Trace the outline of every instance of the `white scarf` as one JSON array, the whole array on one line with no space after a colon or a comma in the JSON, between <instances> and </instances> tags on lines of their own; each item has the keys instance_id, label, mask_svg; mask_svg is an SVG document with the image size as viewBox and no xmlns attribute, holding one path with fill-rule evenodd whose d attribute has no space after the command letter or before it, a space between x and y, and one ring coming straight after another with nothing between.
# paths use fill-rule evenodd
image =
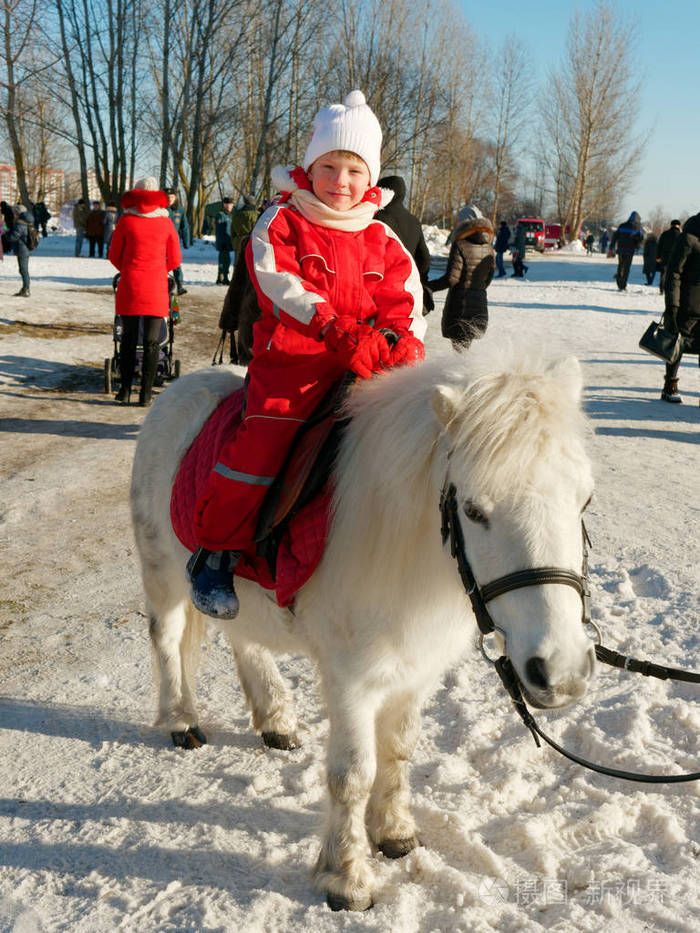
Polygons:
<instances>
[{"instance_id":1,"label":"white scarf","mask_svg":"<svg viewBox=\"0 0 700 933\"><path fill-rule=\"evenodd\" d=\"M306 219L315 224L334 229L354 232L365 229L372 220L380 205L375 203L362 201L346 211L340 211L328 206L321 201L310 191L297 188L291 195L289 200Z\"/></svg>"},{"instance_id":2,"label":"white scarf","mask_svg":"<svg viewBox=\"0 0 700 933\"><path fill-rule=\"evenodd\" d=\"M168 217L169 213L167 208L157 208L150 212L144 213L139 211L134 207L124 209L124 214L130 214L145 218Z\"/></svg>"}]
</instances>

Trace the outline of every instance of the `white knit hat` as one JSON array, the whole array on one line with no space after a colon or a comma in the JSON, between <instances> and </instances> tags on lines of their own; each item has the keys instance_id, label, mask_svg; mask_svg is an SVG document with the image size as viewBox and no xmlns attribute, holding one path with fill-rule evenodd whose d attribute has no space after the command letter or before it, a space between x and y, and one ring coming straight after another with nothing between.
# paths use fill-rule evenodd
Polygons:
<instances>
[{"instance_id":1,"label":"white knit hat","mask_svg":"<svg viewBox=\"0 0 700 933\"><path fill-rule=\"evenodd\" d=\"M372 186L376 185L379 176L381 152L382 132L378 120L367 104L363 93L357 89L348 94L342 104L334 104L319 110L314 120L312 137L303 160L303 167L306 171L315 160L326 153L337 150L349 151L358 155L366 164L370 173L370 181Z\"/></svg>"},{"instance_id":2,"label":"white knit hat","mask_svg":"<svg viewBox=\"0 0 700 933\"><path fill-rule=\"evenodd\" d=\"M158 190L158 183L155 177L151 176L147 176L136 181L133 187L136 189L153 191L154 190Z\"/></svg>"}]
</instances>

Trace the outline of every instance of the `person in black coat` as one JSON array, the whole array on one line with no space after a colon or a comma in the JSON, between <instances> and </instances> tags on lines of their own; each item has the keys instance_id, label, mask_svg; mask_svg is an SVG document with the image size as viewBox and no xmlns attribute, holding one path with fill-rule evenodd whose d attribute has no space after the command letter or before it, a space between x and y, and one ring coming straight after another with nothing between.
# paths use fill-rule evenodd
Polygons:
<instances>
[{"instance_id":1,"label":"person in black coat","mask_svg":"<svg viewBox=\"0 0 700 933\"><path fill-rule=\"evenodd\" d=\"M618 270L614 277L620 291L626 290L629 273L635 251L639 248L644 238L644 234L640 216L636 211L631 213L629 218L625 223L621 224L613 234L610 245L610 251L616 251L618 260Z\"/></svg>"},{"instance_id":2,"label":"person in black coat","mask_svg":"<svg viewBox=\"0 0 700 933\"><path fill-rule=\"evenodd\" d=\"M657 269L658 240L656 236L653 232L648 234L644 242L643 253L643 273L646 279L646 285L652 285Z\"/></svg>"},{"instance_id":3,"label":"person in black coat","mask_svg":"<svg viewBox=\"0 0 700 933\"><path fill-rule=\"evenodd\" d=\"M450 340L456 350L466 350L474 339L480 338L485 332L488 324L487 288L492 279L495 267L494 249L492 245L494 234L491 222L483 216L476 205L468 205L458 213L455 225L447 241L452 244L444 275L428 283L433 292L448 289L442 320L442 335Z\"/></svg>"},{"instance_id":4,"label":"person in black coat","mask_svg":"<svg viewBox=\"0 0 700 933\"><path fill-rule=\"evenodd\" d=\"M378 210L374 218L383 222L394 231L413 258L419 273L423 289L423 315L434 309L432 294L427 285L430 263L430 255L419 219L404 206L406 187L403 178L399 176L386 176L378 180L378 188L388 189L394 192L394 197L386 207Z\"/></svg>"},{"instance_id":5,"label":"person in black coat","mask_svg":"<svg viewBox=\"0 0 700 933\"><path fill-rule=\"evenodd\" d=\"M664 326L668 329L683 336L682 354L674 364L666 364L665 380L661 400L672 403L681 403L682 399L678 393L678 372L683 352L698 353L700 362L700 212L687 220L680 235L675 241L666 269Z\"/></svg>"},{"instance_id":6,"label":"person in black coat","mask_svg":"<svg viewBox=\"0 0 700 933\"><path fill-rule=\"evenodd\" d=\"M40 201L35 203L33 212L36 228L41 231L43 237L48 237L47 226L48 220L50 220L52 216L48 210L44 201Z\"/></svg>"},{"instance_id":7,"label":"person in black coat","mask_svg":"<svg viewBox=\"0 0 700 933\"><path fill-rule=\"evenodd\" d=\"M22 278L22 288L14 297L30 297L29 258L29 226L34 224L34 217L23 205L17 204L14 213L14 223L8 237L9 245L13 247L17 256L19 271Z\"/></svg>"},{"instance_id":8,"label":"person in black coat","mask_svg":"<svg viewBox=\"0 0 700 933\"><path fill-rule=\"evenodd\" d=\"M657 256L656 260L657 268L660 273L660 280L659 285L660 293L664 295L665 287L665 271L674 245L677 239L681 234L681 220L673 219L669 228L661 233L658 241Z\"/></svg>"},{"instance_id":9,"label":"person in black coat","mask_svg":"<svg viewBox=\"0 0 700 933\"><path fill-rule=\"evenodd\" d=\"M192 244L189 225L185 211L178 202L178 197L176 189L172 187L163 189L168 197L168 212L178 234L183 249L188 249ZM172 273L175 280L178 295L183 295L187 293L187 289L184 286L184 276L181 264Z\"/></svg>"},{"instance_id":10,"label":"person in black coat","mask_svg":"<svg viewBox=\"0 0 700 933\"><path fill-rule=\"evenodd\" d=\"M498 271L497 277L504 277L507 275L503 261L503 255L507 250L509 246L511 235L511 231L505 221L501 221L494 245L496 264Z\"/></svg>"}]
</instances>

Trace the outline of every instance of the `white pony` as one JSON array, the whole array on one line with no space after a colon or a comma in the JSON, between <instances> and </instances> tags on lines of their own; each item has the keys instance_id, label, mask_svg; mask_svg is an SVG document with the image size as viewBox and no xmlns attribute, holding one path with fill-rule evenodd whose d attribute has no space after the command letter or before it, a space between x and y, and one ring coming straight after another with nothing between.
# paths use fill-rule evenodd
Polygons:
<instances>
[{"instance_id":1,"label":"white pony","mask_svg":"<svg viewBox=\"0 0 700 933\"><path fill-rule=\"evenodd\" d=\"M419 843L409 805L408 766L419 732L421 705L474 638L475 620L455 563L441 539L440 496L447 480L456 487L466 548L476 578L482 585L511 572L548 565L579 572L582 564L581 513L592 492L591 468L584 449L585 421L580 409L581 379L579 364L571 358L547 364L516 353L494 356L482 345L478 352L439 358L358 384L348 406L353 417L336 460L333 518L325 553L315 573L297 594L294 612L279 608L270 595L248 580L236 579L241 614L234 621L219 624L230 641L255 727L270 746L294 747L296 722L291 698L269 651L304 650L315 659L323 684L330 728L327 767L329 812L315 875L333 909L366 909L373 901L368 839L389 857L403 856ZM180 461L216 404L242 384L241 370L217 367L198 372L174 382L150 410L140 434L133 471L132 513L150 619L150 632L160 680L159 725L198 744L199 732L193 679L204 620L189 602L185 566L188 553L172 531L169 510L171 487ZM488 604L498 633L530 698L541 707L562 706L584 695L594 669L594 650L581 622L581 599L570 586L538 585L502 594Z\"/></svg>"}]
</instances>

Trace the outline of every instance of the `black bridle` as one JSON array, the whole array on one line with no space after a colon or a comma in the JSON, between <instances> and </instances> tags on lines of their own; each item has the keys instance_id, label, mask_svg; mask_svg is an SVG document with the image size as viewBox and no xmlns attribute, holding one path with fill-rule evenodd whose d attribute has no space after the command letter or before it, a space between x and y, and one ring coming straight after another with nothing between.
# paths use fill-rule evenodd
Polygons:
<instances>
[{"instance_id":1,"label":"black bridle","mask_svg":"<svg viewBox=\"0 0 700 933\"><path fill-rule=\"evenodd\" d=\"M584 624L592 624L590 613L590 591L588 581L588 546L590 542L582 520L583 554L582 574L556 567L533 568L504 575L482 586L478 585L466 554L462 529L458 514L459 508L454 484L446 484L441 494L440 509L442 518L441 529L443 545L449 538L452 557L457 560L460 576L470 601L482 635L490 634L496 630L485 603L507 592L524 587L555 583L569 585L578 591L582 601L582 620Z\"/></svg>"},{"instance_id":2,"label":"black bridle","mask_svg":"<svg viewBox=\"0 0 700 933\"><path fill-rule=\"evenodd\" d=\"M440 498L442 545L449 540L452 557L456 559L460 576L469 599L481 633L480 642L482 654L496 669L500 678L525 726L529 729L537 746L540 747L540 737L553 748L568 759L596 772L621 779L647 783L679 783L700 779L700 772L676 775L649 775L610 768L592 763L564 749L540 729L529 710L523 696L520 682L510 659L505 655L493 661L484 650L483 637L497 630L485 604L498 596L523 587L555 583L569 585L578 591L582 601L582 623L594 626L598 640L594 650L598 660L616 667L654 677L700 683L700 674L666 667L626 657L600 644L600 634L590 615L590 590L588 578L588 548L591 543L582 519L583 557L581 574L557 567L532 568L507 574L479 587L466 553L455 486L446 482Z\"/></svg>"}]
</instances>

